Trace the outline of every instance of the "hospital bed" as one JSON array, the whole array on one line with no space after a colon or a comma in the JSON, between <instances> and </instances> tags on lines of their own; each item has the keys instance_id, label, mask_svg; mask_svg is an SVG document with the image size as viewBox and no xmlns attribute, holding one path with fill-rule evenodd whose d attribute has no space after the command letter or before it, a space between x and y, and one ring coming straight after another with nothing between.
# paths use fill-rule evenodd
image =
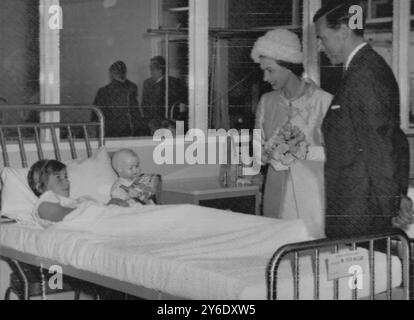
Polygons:
<instances>
[{"instance_id":1,"label":"hospital bed","mask_svg":"<svg viewBox=\"0 0 414 320\"><path fill-rule=\"evenodd\" d=\"M109 241L84 233L55 233L53 237L42 239L43 231L33 226L18 224L0 224L0 256L17 265L23 263L47 270L52 266L61 266L64 275L145 299L191 299L240 300L337 299L413 299L412 248L406 235L399 231L386 234L341 240L311 240L274 247L273 256L251 256L230 260L208 259L200 253L203 247L193 248L188 252L196 252L197 262L191 261L191 255L184 256L184 250L179 264L165 253L157 260L155 254L163 251L158 248L149 252L154 255L150 265L144 260L149 258L148 251L143 254L140 250L144 247L142 243L130 244ZM97 115L97 122L81 121L77 123L56 122L0 124L0 140L4 168L16 164L8 148L12 148L19 153L21 165L25 167L29 166L28 150L37 154L37 158L50 158L52 153L55 159L62 160L64 145L73 160L77 158L81 141L88 157L92 155L94 149L104 145L104 120L100 111L93 107L51 106L1 106L0 112L14 112L22 110L29 110L48 115L79 110L89 110ZM346 257L353 254L367 257L368 266L360 278L355 277L355 287L348 276L328 280L328 260L333 266L342 253ZM75 138L72 132L80 130L82 134L81 140ZM24 138L23 130L33 132L32 138ZM15 142L10 144L6 135L11 131ZM90 132L97 132L97 138L90 138ZM60 136L65 130L65 140Z\"/></svg>"}]
</instances>

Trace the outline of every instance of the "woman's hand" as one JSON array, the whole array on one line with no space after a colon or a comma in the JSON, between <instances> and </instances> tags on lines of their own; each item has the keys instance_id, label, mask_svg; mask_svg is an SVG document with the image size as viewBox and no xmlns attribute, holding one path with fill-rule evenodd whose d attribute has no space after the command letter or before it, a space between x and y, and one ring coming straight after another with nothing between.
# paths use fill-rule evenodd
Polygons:
<instances>
[{"instance_id":1,"label":"woman's hand","mask_svg":"<svg viewBox=\"0 0 414 320\"><path fill-rule=\"evenodd\" d=\"M114 198L110 200L107 205L110 206L108 205L113 205L123 207L129 207L129 203L127 201L120 199Z\"/></svg>"},{"instance_id":2,"label":"woman's hand","mask_svg":"<svg viewBox=\"0 0 414 320\"><path fill-rule=\"evenodd\" d=\"M262 146L261 161L264 164L268 164L272 160L272 156L271 151L266 148L266 146Z\"/></svg>"},{"instance_id":3,"label":"woman's hand","mask_svg":"<svg viewBox=\"0 0 414 320\"><path fill-rule=\"evenodd\" d=\"M393 219L393 226L397 228L405 229L412 224L414 224L414 217L413 202L409 197L405 196L403 196L401 200L401 202L399 214L396 218Z\"/></svg>"}]
</instances>

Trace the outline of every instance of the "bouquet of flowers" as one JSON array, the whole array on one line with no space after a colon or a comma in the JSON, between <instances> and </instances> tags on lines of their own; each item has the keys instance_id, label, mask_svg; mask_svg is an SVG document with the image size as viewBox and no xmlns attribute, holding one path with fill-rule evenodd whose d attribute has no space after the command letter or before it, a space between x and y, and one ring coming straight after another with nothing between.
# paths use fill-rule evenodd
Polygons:
<instances>
[{"instance_id":1,"label":"bouquet of flowers","mask_svg":"<svg viewBox=\"0 0 414 320\"><path fill-rule=\"evenodd\" d=\"M309 144L306 140L306 137L302 130L288 122L281 128L275 131L270 139L265 143L264 148L265 156L269 159L271 164L277 171L288 170L291 165L298 160L305 160L309 151Z\"/></svg>"}]
</instances>

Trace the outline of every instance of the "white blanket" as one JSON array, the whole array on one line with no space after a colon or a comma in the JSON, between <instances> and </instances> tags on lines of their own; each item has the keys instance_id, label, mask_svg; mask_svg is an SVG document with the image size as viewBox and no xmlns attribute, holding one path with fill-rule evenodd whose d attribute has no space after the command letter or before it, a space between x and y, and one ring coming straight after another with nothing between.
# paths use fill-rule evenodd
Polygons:
<instances>
[{"instance_id":1,"label":"white blanket","mask_svg":"<svg viewBox=\"0 0 414 320\"><path fill-rule=\"evenodd\" d=\"M52 228L56 230L80 231L119 240L139 240L141 244L167 244L170 255L173 243L177 255L189 254L193 257L199 255L217 258L241 257L264 254L272 254L278 248L286 244L310 240L304 223L298 220L289 222L239 214L226 211L190 205L162 206L155 206L124 208L113 206L107 207L89 203L75 210L60 223Z\"/></svg>"},{"instance_id":2,"label":"white blanket","mask_svg":"<svg viewBox=\"0 0 414 320\"><path fill-rule=\"evenodd\" d=\"M239 299L244 289L261 283L262 290L259 299L266 298L265 274L267 265L273 254L278 248L286 244L311 240L302 221L284 221L244 215L218 210L189 205L132 208L104 207L89 204L75 210L63 221L45 231L38 242L38 250L45 256L75 267L112 277L185 298L200 299ZM101 266L96 266L97 261L101 262Z\"/></svg>"},{"instance_id":3,"label":"white blanket","mask_svg":"<svg viewBox=\"0 0 414 320\"><path fill-rule=\"evenodd\" d=\"M159 291L179 297L193 299L243 300L256 299L266 299L266 268L273 253L283 242L296 242L308 240L302 221L290 221L286 222L237 214L216 210L191 206L153 207L143 207L140 211L127 209L107 209L99 207L88 206L73 213L63 222L45 231L17 224L4 225L0 233L0 245L38 256L51 259L58 263ZM279 270L278 295L279 299L292 299L294 285L290 260L284 260ZM300 264L301 281L300 290L301 298L313 298L313 262L309 256L302 256ZM385 255L377 253L375 258L376 264L376 293L384 292L387 284L385 274L388 265ZM321 299L333 299L333 282L327 280L326 267L326 253L321 253ZM401 264L398 258L393 258L393 288L401 284ZM340 287L340 299L349 299L352 294L348 284L350 279L342 279ZM369 293L369 273L366 269L363 289L358 296L363 297ZM132 222L128 228L130 235L123 234L121 221ZM152 220L152 224L145 226L142 222ZM105 229L109 229L110 236L106 235ZM114 221L118 214L120 219ZM170 233L169 227L174 228ZM128 214L133 215L128 219ZM156 221L159 225L153 225Z\"/></svg>"}]
</instances>

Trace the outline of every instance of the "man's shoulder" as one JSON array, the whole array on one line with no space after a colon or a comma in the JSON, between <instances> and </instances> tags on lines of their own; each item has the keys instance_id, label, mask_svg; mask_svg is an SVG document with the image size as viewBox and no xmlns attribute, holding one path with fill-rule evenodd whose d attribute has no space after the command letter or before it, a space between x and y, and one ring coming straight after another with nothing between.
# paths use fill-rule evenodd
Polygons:
<instances>
[{"instance_id":1,"label":"man's shoulder","mask_svg":"<svg viewBox=\"0 0 414 320\"><path fill-rule=\"evenodd\" d=\"M155 84L156 83L152 78L148 78L146 79L145 79L143 83L145 87L146 86L151 86Z\"/></svg>"},{"instance_id":2,"label":"man's shoulder","mask_svg":"<svg viewBox=\"0 0 414 320\"><path fill-rule=\"evenodd\" d=\"M351 62L353 67L352 70L357 72L362 73L369 71L375 72L377 73L384 72L388 73L393 71L384 58L369 45L364 46L360 52L356 55L353 61Z\"/></svg>"},{"instance_id":3,"label":"man's shoulder","mask_svg":"<svg viewBox=\"0 0 414 320\"><path fill-rule=\"evenodd\" d=\"M99 94L104 94L102 93L109 91L111 87L111 84L108 84L104 86L99 88L98 90L98 94L101 93Z\"/></svg>"},{"instance_id":4,"label":"man's shoulder","mask_svg":"<svg viewBox=\"0 0 414 320\"><path fill-rule=\"evenodd\" d=\"M171 84L180 85L184 85L184 81L179 78L171 76L169 77L169 81Z\"/></svg>"},{"instance_id":5,"label":"man's shoulder","mask_svg":"<svg viewBox=\"0 0 414 320\"><path fill-rule=\"evenodd\" d=\"M129 86L131 88L136 89L138 88L137 84L127 79L126 82L127 86Z\"/></svg>"},{"instance_id":6,"label":"man's shoulder","mask_svg":"<svg viewBox=\"0 0 414 320\"><path fill-rule=\"evenodd\" d=\"M396 83L395 75L386 60L369 45L363 47L354 59L351 64L347 78L350 84L357 82L364 86L361 87L373 86L377 87L377 86L390 88L394 88Z\"/></svg>"},{"instance_id":7,"label":"man's shoulder","mask_svg":"<svg viewBox=\"0 0 414 320\"><path fill-rule=\"evenodd\" d=\"M113 91L118 89L117 86L118 85L114 82L110 82L110 83L100 88L99 87L98 94L105 95L111 94Z\"/></svg>"}]
</instances>

